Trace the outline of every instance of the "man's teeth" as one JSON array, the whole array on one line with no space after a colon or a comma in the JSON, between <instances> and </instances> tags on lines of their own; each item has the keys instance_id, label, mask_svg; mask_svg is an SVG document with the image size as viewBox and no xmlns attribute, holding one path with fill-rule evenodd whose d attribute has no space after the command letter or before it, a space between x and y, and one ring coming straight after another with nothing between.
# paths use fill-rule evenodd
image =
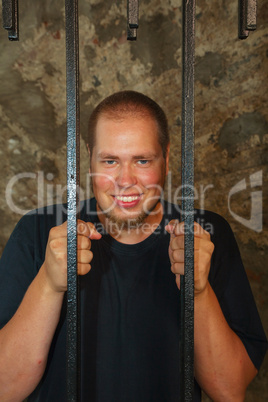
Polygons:
<instances>
[{"instance_id":1,"label":"man's teeth","mask_svg":"<svg viewBox=\"0 0 268 402\"><path fill-rule=\"evenodd\" d=\"M115 198L120 201L125 202L131 202L138 199L140 197L138 196L116 196Z\"/></svg>"}]
</instances>

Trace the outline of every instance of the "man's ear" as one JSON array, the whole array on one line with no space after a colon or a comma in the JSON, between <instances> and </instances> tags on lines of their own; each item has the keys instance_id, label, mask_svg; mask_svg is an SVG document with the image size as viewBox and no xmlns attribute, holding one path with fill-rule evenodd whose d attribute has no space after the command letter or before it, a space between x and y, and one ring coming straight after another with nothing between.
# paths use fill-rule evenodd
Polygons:
<instances>
[{"instance_id":1,"label":"man's ear","mask_svg":"<svg viewBox=\"0 0 268 402\"><path fill-rule=\"evenodd\" d=\"M169 170L169 162L170 146L170 142L167 147L166 154L165 163L166 161L166 175L168 174Z\"/></svg>"}]
</instances>

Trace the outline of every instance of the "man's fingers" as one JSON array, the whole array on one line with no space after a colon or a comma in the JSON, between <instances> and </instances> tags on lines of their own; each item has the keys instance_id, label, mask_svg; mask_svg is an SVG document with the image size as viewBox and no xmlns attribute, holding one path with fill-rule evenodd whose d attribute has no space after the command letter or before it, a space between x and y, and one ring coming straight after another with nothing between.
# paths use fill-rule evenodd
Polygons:
<instances>
[{"instance_id":1,"label":"man's fingers","mask_svg":"<svg viewBox=\"0 0 268 402\"><path fill-rule=\"evenodd\" d=\"M174 219L170 221L168 225L165 226L165 230L171 235L171 238L174 238L175 236L175 228L178 223L179 225L179 221L176 219Z\"/></svg>"},{"instance_id":2,"label":"man's fingers","mask_svg":"<svg viewBox=\"0 0 268 402\"><path fill-rule=\"evenodd\" d=\"M78 263L77 266L77 274L80 275L86 275L90 270L91 269L91 265L90 264L86 264Z\"/></svg>"},{"instance_id":3,"label":"man's fingers","mask_svg":"<svg viewBox=\"0 0 268 402\"><path fill-rule=\"evenodd\" d=\"M176 274L175 277L176 283L179 290L180 288L180 277L182 277L178 274Z\"/></svg>"},{"instance_id":4,"label":"man's fingers","mask_svg":"<svg viewBox=\"0 0 268 402\"><path fill-rule=\"evenodd\" d=\"M184 275L184 263L173 262L171 266L171 270L174 274L179 275Z\"/></svg>"},{"instance_id":5,"label":"man's fingers","mask_svg":"<svg viewBox=\"0 0 268 402\"><path fill-rule=\"evenodd\" d=\"M79 220L78 219L77 228L77 233L80 235L87 237L91 239L99 239L102 237L100 233L98 233L94 225L90 222L86 222Z\"/></svg>"},{"instance_id":6,"label":"man's fingers","mask_svg":"<svg viewBox=\"0 0 268 402\"><path fill-rule=\"evenodd\" d=\"M172 250L171 255L171 262L173 263L175 261L180 263L184 263L184 250L182 249L174 249L176 250Z\"/></svg>"},{"instance_id":7,"label":"man's fingers","mask_svg":"<svg viewBox=\"0 0 268 402\"><path fill-rule=\"evenodd\" d=\"M93 255L93 254L91 250L84 250L82 249L77 251L77 259L78 263L84 264L88 264L92 261Z\"/></svg>"},{"instance_id":8,"label":"man's fingers","mask_svg":"<svg viewBox=\"0 0 268 402\"><path fill-rule=\"evenodd\" d=\"M77 240L77 248L80 249L90 249L91 247L91 240L87 237L80 235L78 235Z\"/></svg>"}]
</instances>

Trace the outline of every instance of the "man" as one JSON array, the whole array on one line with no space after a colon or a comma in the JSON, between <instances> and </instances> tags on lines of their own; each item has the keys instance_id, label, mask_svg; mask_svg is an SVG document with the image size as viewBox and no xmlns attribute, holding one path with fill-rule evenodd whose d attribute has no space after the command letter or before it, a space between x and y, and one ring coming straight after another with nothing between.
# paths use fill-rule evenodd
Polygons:
<instances>
[{"instance_id":1,"label":"man","mask_svg":"<svg viewBox=\"0 0 268 402\"><path fill-rule=\"evenodd\" d=\"M81 401L120 402L179 401L179 345L180 277L183 273L184 250L183 227L177 205L173 206L162 200L161 196L169 161L169 142L166 118L161 108L147 96L131 91L117 93L104 100L92 113L89 124L89 138L90 168L95 199L85 201L82 205L78 227L78 270L81 288ZM0 354L0 401L21 401L30 394L29 401L66 401L66 321L66 261L67 227L62 206L54 206L54 213L47 209L26 215L18 224L5 248L0 267ZM218 215L203 211L196 211L195 220L195 401L200 400L200 386L214 401L243 401L247 387L259 369L267 347L267 343L233 235L227 223ZM211 235L200 226L201 219L212 228ZM55 226L61 213L63 224Z\"/></svg>"}]
</instances>

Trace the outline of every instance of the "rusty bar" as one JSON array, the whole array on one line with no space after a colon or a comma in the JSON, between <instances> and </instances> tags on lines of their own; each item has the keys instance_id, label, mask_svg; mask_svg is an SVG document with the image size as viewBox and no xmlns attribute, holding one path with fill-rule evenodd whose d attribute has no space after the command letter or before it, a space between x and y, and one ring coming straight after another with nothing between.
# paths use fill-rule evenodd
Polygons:
<instances>
[{"instance_id":1,"label":"rusty bar","mask_svg":"<svg viewBox=\"0 0 268 402\"><path fill-rule=\"evenodd\" d=\"M250 31L256 30L257 24L257 0L247 0L246 15L246 29Z\"/></svg>"},{"instance_id":2,"label":"rusty bar","mask_svg":"<svg viewBox=\"0 0 268 402\"><path fill-rule=\"evenodd\" d=\"M78 402L80 399L80 331L79 308L79 285L77 273L77 215L79 199L78 195L79 181L80 114L79 95L79 38L78 15L78 0L65 0L66 34L66 87L67 115L67 229L67 262L68 278L67 301L67 400L70 402Z\"/></svg>"},{"instance_id":3,"label":"rusty bar","mask_svg":"<svg viewBox=\"0 0 268 402\"><path fill-rule=\"evenodd\" d=\"M137 29L139 25L139 1L137 0L128 0L127 3L127 39L130 40L136 40L137 38Z\"/></svg>"},{"instance_id":4,"label":"rusty bar","mask_svg":"<svg viewBox=\"0 0 268 402\"><path fill-rule=\"evenodd\" d=\"M181 163L182 185L182 220L185 224L185 274L181 278L181 315L180 350L181 354L180 359L180 390L181 396L180 400L187 402L193 401L194 391L194 72L195 50L195 0L183 0L182 30L183 37L182 42L182 159Z\"/></svg>"},{"instance_id":5,"label":"rusty bar","mask_svg":"<svg viewBox=\"0 0 268 402\"><path fill-rule=\"evenodd\" d=\"M9 40L14 41L18 41L19 39L19 29L18 8L18 0L2 0L2 12L3 26L8 32L8 36Z\"/></svg>"}]
</instances>

